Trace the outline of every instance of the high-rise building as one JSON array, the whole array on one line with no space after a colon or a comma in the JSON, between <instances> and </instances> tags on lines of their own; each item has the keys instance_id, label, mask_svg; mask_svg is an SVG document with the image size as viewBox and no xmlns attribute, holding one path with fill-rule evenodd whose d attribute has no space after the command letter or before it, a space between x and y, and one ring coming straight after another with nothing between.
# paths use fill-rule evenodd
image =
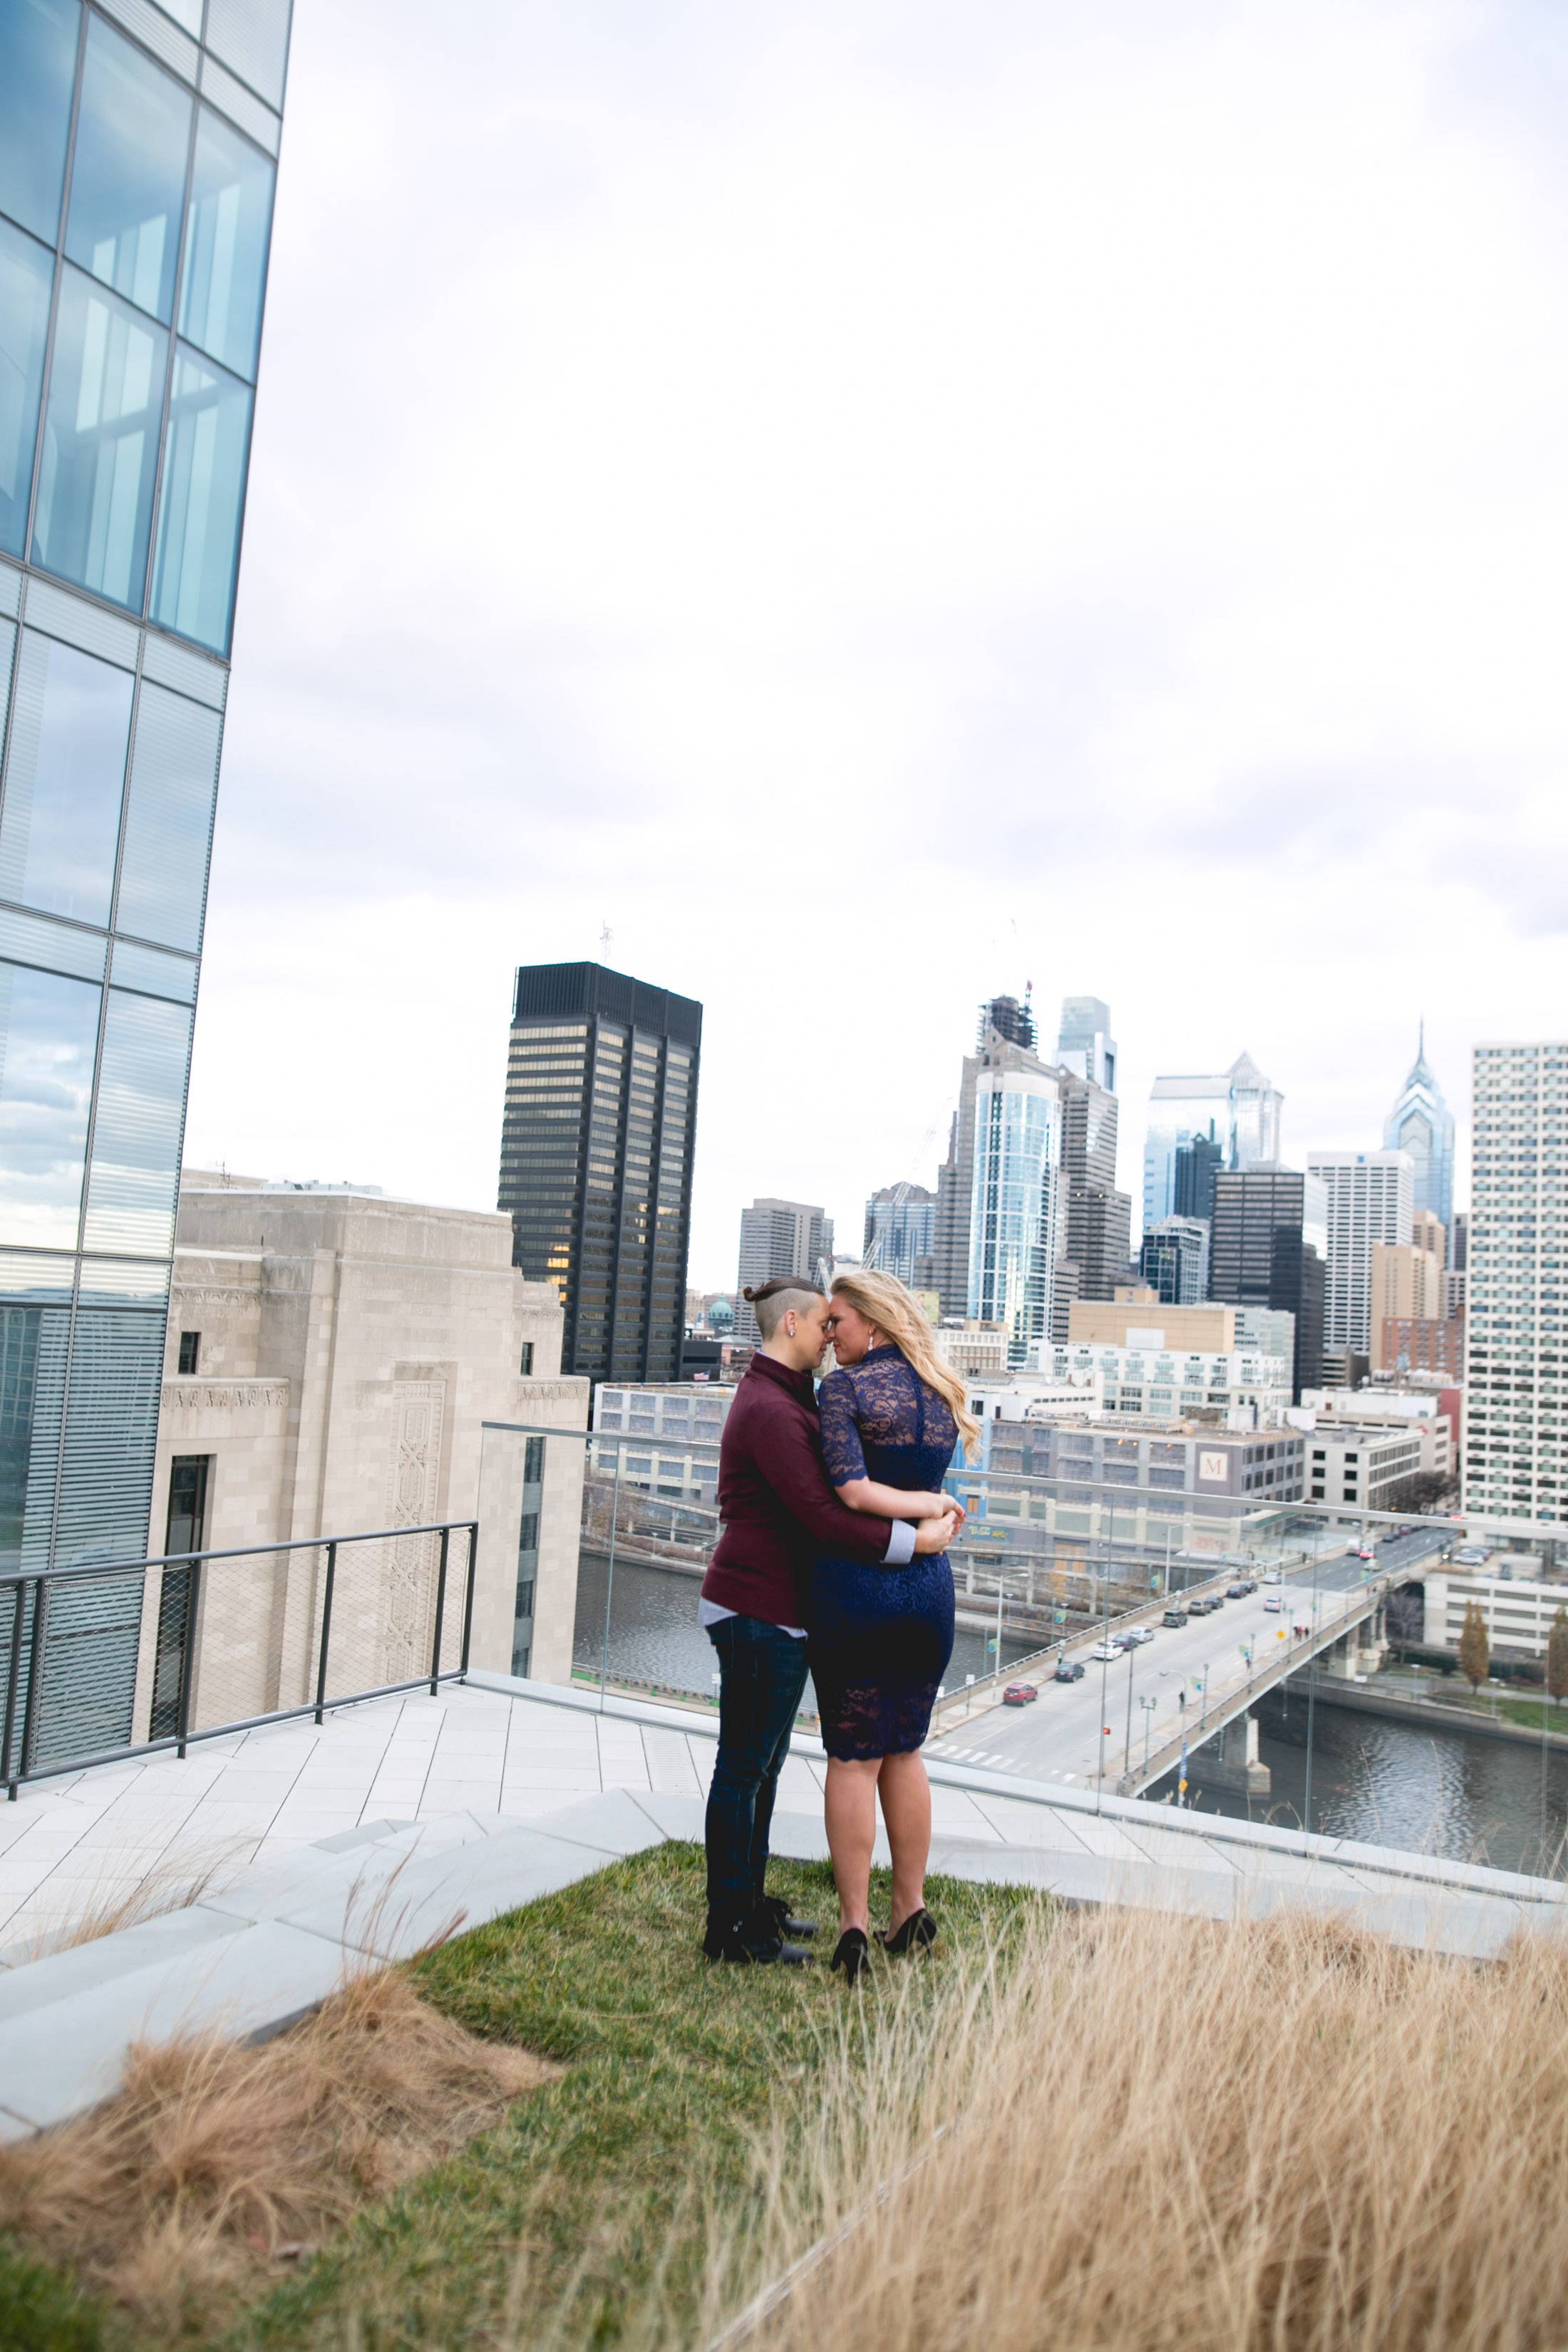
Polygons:
<instances>
[{"instance_id":1,"label":"high-rise building","mask_svg":"<svg viewBox=\"0 0 1568 2352\"><path fill-rule=\"evenodd\" d=\"M1384 1148L1405 1151L1413 1160L1413 1209L1433 1213L1447 1231L1452 1218L1456 1124L1424 1055L1424 1022L1419 1032L1417 1055L1384 1128Z\"/></svg>"},{"instance_id":2,"label":"high-rise building","mask_svg":"<svg viewBox=\"0 0 1568 2352\"><path fill-rule=\"evenodd\" d=\"M1206 1136L1195 1136L1187 1142L1178 1145L1175 1157L1174 1191L1174 1215L1211 1223L1214 1216L1215 1179L1224 1162L1219 1146Z\"/></svg>"},{"instance_id":3,"label":"high-rise building","mask_svg":"<svg viewBox=\"0 0 1568 2352\"><path fill-rule=\"evenodd\" d=\"M1063 998L1056 1059L1058 1065L1111 1095L1116 1092L1117 1046L1110 1034L1110 1012L1105 1002L1090 996Z\"/></svg>"},{"instance_id":4,"label":"high-rise building","mask_svg":"<svg viewBox=\"0 0 1568 2352\"><path fill-rule=\"evenodd\" d=\"M1561 1303L1568 1249L1568 1043L1486 1044L1475 1048L1473 1177L1468 1255L1467 1349L1468 1374L1462 1503L1466 1511L1507 1520L1560 1525L1568 1510L1568 1430L1561 1427L1568 1344L1568 1308Z\"/></svg>"},{"instance_id":5,"label":"high-rise building","mask_svg":"<svg viewBox=\"0 0 1568 2352\"><path fill-rule=\"evenodd\" d=\"M1373 1246L1372 1262L1371 1369L1375 1373L1397 1369L1399 1354L1405 1355L1405 1370L1411 1370L1412 1324L1437 1324L1445 1319L1444 1288L1445 1277L1441 1255L1430 1248L1378 1243ZM1433 1344L1424 1333L1418 1341L1423 1369L1432 1369ZM1445 1370L1452 1350L1442 1357Z\"/></svg>"},{"instance_id":6,"label":"high-rise building","mask_svg":"<svg viewBox=\"0 0 1568 2352\"><path fill-rule=\"evenodd\" d=\"M155 1507L153 1476L178 1176L224 718L289 33L289 0L177 0L100 10L79 0L7 0L0 8L0 1559L7 1569L142 1557ZM128 1737L140 1603L88 1582L59 1600L82 1635L72 1654L79 1719L59 1737Z\"/></svg>"},{"instance_id":7,"label":"high-rise building","mask_svg":"<svg viewBox=\"0 0 1568 2352\"><path fill-rule=\"evenodd\" d=\"M922 1271L929 1276L934 1245L936 1194L924 1187L911 1184L881 1188L866 1203L862 1261L869 1265L875 1249L877 1268L892 1275L912 1289L932 1286L918 1277Z\"/></svg>"},{"instance_id":8,"label":"high-rise building","mask_svg":"<svg viewBox=\"0 0 1568 2352\"><path fill-rule=\"evenodd\" d=\"M553 1282L565 1312L563 1371L596 1380L675 1380L679 1378L702 1018L700 1003L591 962L521 966L516 975L497 1207L513 1217L514 1263L529 1279Z\"/></svg>"},{"instance_id":9,"label":"high-rise building","mask_svg":"<svg viewBox=\"0 0 1568 2352\"><path fill-rule=\"evenodd\" d=\"M1195 1213L1192 1206L1179 1211L1176 1197L1176 1164L1179 1149L1200 1137L1218 1151L1218 1166L1230 1170L1279 1160L1282 1096L1244 1052L1227 1071L1211 1076L1158 1076L1152 1086L1144 1157L1143 1229L1174 1213Z\"/></svg>"},{"instance_id":10,"label":"high-rise building","mask_svg":"<svg viewBox=\"0 0 1568 2352\"><path fill-rule=\"evenodd\" d=\"M1292 1384L1298 1402L1303 1389L1319 1385L1324 1324L1328 1243L1326 1194L1318 1177L1273 1163L1258 1163L1240 1170L1221 1171L1215 1178L1209 1283L1211 1297L1238 1306L1248 1305L1288 1312L1295 1318Z\"/></svg>"},{"instance_id":11,"label":"high-rise building","mask_svg":"<svg viewBox=\"0 0 1568 2352\"><path fill-rule=\"evenodd\" d=\"M1140 1268L1143 1286L1152 1290L1163 1304L1196 1307L1208 1297L1209 1224L1206 1221L1176 1215L1154 1225L1142 1237Z\"/></svg>"},{"instance_id":12,"label":"high-rise building","mask_svg":"<svg viewBox=\"0 0 1568 2352\"><path fill-rule=\"evenodd\" d=\"M1006 1046L1000 1054L983 1053L973 1086L972 1211L968 1254L967 1320L1004 1326L1009 1366L1021 1368L1037 1360L1037 1342L1050 1338L1054 1270L1058 1244L1062 1076L1018 1048Z\"/></svg>"},{"instance_id":13,"label":"high-rise building","mask_svg":"<svg viewBox=\"0 0 1568 2352\"><path fill-rule=\"evenodd\" d=\"M1061 1196L1065 1213L1058 1233L1058 1311L1052 1339L1066 1338L1066 1298L1109 1299L1127 1277L1131 1247L1131 1197L1115 1187L1119 1103L1114 1092L1065 1066L1058 1073L1061 1094ZM1069 1004L1089 1004L1101 1023L1101 1035L1109 1024L1109 1011L1097 1000L1068 1000ZM1114 1065L1114 1045L1108 1050Z\"/></svg>"},{"instance_id":14,"label":"high-rise building","mask_svg":"<svg viewBox=\"0 0 1568 2352\"><path fill-rule=\"evenodd\" d=\"M1036 1052L1037 1032L1028 1003L1003 994L979 1007L976 1050L963 1061L959 1102L951 1125L947 1157L939 1168L932 1271L943 1317L963 1319L968 1315L970 1241L973 1198L975 1094L982 1068L1009 1066L1036 1072L1047 1069Z\"/></svg>"},{"instance_id":15,"label":"high-rise building","mask_svg":"<svg viewBox=\"0 0 1568 2352\"><path fill-rule=\"evenodd\" d=\"M755 1316L741 1294L747 1286L755 1289L778 1276L795 1275L815 1282L819 1265L834 1258L834 1223L821 1206L764 1196L754 1201L742 1214L734 1329L736 1339L755 1343L759 1336Z\"/></svg>"},{"instance_id":16,"label":"high-rise building","mask_svg":"<svg viewBox=\"0 0 1568 2352\"><path fill-rule=\"evenodd\" d=\"M1373 1313L1372 1255L1374 1244L1408 1244L1412 1227L1414 1168L1408 1154L1398 1150L1367 1152L1316 1152L1308 1154L1308 1172L1322 1181L1326 1193L1327 1235L1327 1277L1324 1324L1324 1349L1370 1358Z\"/></svg>"},{"instance_id":17,"label":"high-rise building","mask_svg":"<svg viewBox=\"0 0 1568 2352\"><path fill-rule=\"evenodd\" d=\"M1436 1257L1439 1270L1446 1268L1447 1262L1447 1237L1445 1226L1435 1212L1418 1207L1412 1213L1412 1244L1414 1247L1429 1252Z\"/></svg>"}]
</instances>

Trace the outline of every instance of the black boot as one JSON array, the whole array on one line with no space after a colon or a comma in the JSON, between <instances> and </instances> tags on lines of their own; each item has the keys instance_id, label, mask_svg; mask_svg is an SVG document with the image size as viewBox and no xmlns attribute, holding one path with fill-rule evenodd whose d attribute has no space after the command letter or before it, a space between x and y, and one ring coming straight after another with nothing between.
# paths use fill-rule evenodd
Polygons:
<instances>
[{"instance_id":1,"label":"black boot","mask_svg":"<svg viewBox=\"0 0 1568 2352\"><path fill-rule=\"evenodd\" d=\"M804 1948L784 1940L770 1918L755 1912L739 1917L710 1910L702 1950L709 1960L756 1965L802 1965L809 1956Z\"/></svg>"},{"instance_id":2,"label":"black boot","mask_svg":"<svg viewBox=\"0 0 1568 2352\"><path fill-rule=\"evenodd\" d=\"M817 1931L816 1922L792 1916L784 1898L764 1895L759 1897L755 1909L755 1916L771 1922L778 1934L784 1938L805 1940L815 1937Z\"/></svg>"}]
</instances>

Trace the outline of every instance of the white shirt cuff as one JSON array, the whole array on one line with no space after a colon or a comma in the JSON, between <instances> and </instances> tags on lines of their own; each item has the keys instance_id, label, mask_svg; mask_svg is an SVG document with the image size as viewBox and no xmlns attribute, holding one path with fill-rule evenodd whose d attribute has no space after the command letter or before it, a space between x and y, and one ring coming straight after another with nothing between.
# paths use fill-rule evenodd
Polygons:
<instances>
[{"instance_id":1,"label":"white shirt cuff","mask_svg":"<svg viewBox=\"0 0 1568 2352\"><path fill-rule=\"evenodd\" d=\"M915 1557L916 1530L914 1523L899 1518L891 1522L888 1547L883 1558L883 1565L904 1565Z\"/></svg>"}]
</instances>

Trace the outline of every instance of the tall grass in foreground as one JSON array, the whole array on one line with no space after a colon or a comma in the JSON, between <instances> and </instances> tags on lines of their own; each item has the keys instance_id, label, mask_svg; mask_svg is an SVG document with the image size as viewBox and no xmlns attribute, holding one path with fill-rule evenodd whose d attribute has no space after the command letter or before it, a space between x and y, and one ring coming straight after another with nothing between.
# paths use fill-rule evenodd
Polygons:
<instances>
[{"instance_id":1,"label":"tall grass in foreground","mask_svg":"<svg viewBox=\"0 0 1568 2352\"><path fill-rule=\"evenodd\" d=\"M744 2243L716 2217L702 2328L647 2305L633 2334L775 2352L1075 2352L1093 2346L1121 2352L1317 2352L1553 2347L1568 2344L1568 1954L1533 1940L1486 1969L1423 1958L1304 1914L1226 1927L1138 1914L1035 1915L1005 1958L954 1964L941 2002L919 1999L908 1976L852 2000L811 2121L780 2112L760 2153L763 2216ZM816 2247L781 2301L734 2326L746 2296Z\"/></svg>"}]
</instances>

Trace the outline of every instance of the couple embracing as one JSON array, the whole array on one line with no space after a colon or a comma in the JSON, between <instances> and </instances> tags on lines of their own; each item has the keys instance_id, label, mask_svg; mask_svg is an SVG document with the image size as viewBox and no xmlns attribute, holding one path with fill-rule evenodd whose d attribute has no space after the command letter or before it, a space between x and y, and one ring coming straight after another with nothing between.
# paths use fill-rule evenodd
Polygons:
<instances>
[{"instance_id":1,"label":"couple embracing","mask_svg":"<svg viewBox=\"0 0 1568 2352\"><path fill-rule=\"evenodd\" d=\"M853 1983L869 1958L869 1877L879 1797L892 1859L891 1917L879 1939L893 1954L931 1945L936 1930L922 1897L931 1836L931 1792L920 1750L953 1641L954 1591L946 1552L964 1513L940 1487L961 1436L968 1448L978 1433L957 1373L939 1356L930 1324L903 1284L876 1272L845 1271L829 1297L802 1276L782 1276L744 1294L757 1318L761 1344L737 1391L722 1435L717 1498L722 1529L704 1578L699 1612L721 1664L721 1735L706 1815L709 1958L757 1963L802 1962L812 1923L793 1919L764 1885L775 1792L810 1665L816 1689L826 1762L826 1823L840 1905L840 1937L832 1962ZM831 1347L837 1364L816 1393L813 1378Z\"/></svg>"}]
</instances>

